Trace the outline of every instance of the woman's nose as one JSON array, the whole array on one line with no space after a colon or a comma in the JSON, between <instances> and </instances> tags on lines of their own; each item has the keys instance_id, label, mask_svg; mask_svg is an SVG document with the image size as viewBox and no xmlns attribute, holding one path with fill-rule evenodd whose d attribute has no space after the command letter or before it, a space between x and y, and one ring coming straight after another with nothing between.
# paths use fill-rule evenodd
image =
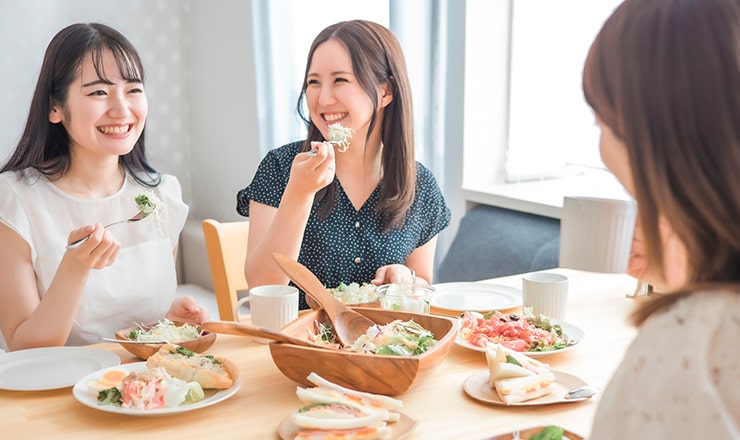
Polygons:
<instances>
[{"instance_id":1,"label":"woman's nose","mask_svg":"<svg viewBox=\"0 0 740 440\"><path fill-rule=\"evenodd\" d=\"M332 86L322 86L319 97L319 105L324 106L335 103L335 97Z\"/></svg>"},{"instance_id":2,"label":"woman's nose","mask_svg":"<svg viewBox=\"0 0 740 440\"><path fill-rule=\"evenodd\" d=\"M109 114L111 117L118 118L126 117L131 113L129 100L127 100L125 96L117 95L112 95L110 102Z\"/></svg>"}]
</instances>

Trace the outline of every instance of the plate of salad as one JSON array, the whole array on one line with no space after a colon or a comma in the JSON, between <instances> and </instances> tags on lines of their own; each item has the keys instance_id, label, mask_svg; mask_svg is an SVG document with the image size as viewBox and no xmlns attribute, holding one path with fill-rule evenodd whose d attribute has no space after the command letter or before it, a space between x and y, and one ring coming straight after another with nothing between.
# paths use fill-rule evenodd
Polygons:
<instances>
[{"instance_id":1,"label":"plate of salad","mask_svg":"<svg viewBox=\"0 0 740 440\"><path fill-rule=\"evenodd\" d=\"M218 390L214 389L203 389L198 385L168 376L155 378L150 374L149 382L157 382L156 386L140 386L134 399L138 403L145 401L153 403L144 408L127 407L122 404L123 379L131 373L145 373L154 370L148 368L145 362L138 362L99 370L80 379L73 387L73 396L82 404L95 409L106 412L139 416L156 416L187 412L216 404L234 395L239 389L242 381L238 378L230 388Z\"/></svg>"},{"instance_id":2,"label":"plate of salad","mask_svg":"<svg viewBox=\"0 0 740 440\"><path fill-rule=\"evenodd\" d=\"M487 342L498 343L510 349L535 357L567 351L577 346L585 337L584 331L572 324L553 320L543 315L535 316L526 307L523 314L505 313L498 311L491 311L486 313L470 312L464 312L460 318L460 327L455 343L460 346L476 351L485 352Z\"/></svg>"},{"instance_id":3,"label":"plate of salad","mask_svg":"<svg viewBox=\"0 0 740 440\"><path fill-rule=\"evenodd\" d=\"M366 304L378 302L378 296L376 292L376 286L370 283L362 283L352 282L348 284L340 281L340 284L335 288L329 288L326 290L343 303L349 305Z\"/></svg>"}]
</instances>

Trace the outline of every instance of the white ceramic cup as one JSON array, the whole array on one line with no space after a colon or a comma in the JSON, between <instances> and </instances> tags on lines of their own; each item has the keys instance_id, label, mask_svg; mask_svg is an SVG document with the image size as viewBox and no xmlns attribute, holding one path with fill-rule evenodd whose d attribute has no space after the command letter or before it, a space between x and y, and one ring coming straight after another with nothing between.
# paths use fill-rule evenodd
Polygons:
<instances>
[{"instance_id":1,"label":"white ceramic cup","mask_svg":"<svg viewBox=\"0 0 740 440\"><path fill-rule=\"evenodd\" d=\"M565 197L561 216L559 262L560 267L596 272L611 273L626 273L631 249L637 210L634 200L622 200L586 197Z\"/></svg>"},{"instance_id":2,"label":"white ceramic cup","mask_svg":"<svg viewBox=\"0 0 740 440\"><path fill-rule=\"evenodd\" d=\"M566 317L567 300L568 292L568 278L564 275L546 272L536 272L527 274L522 277L523 307L531 307L534 315L544 315L558 321L564 321Z\"/></svg>"},{"instance_id":3,"label":"white ceramic cup","mask_svg":"<svg viewBox=\"0 0 740 440\"><path fill-rule=\"evenodd\" d=\"M299 297L298 289L292 286L284 285L267 285L250 288L247 296L237 301L234 312L235 320L238 320L240 306L248 301L250 307L252 324L258 326L276 330L280 329L287 324L297 318ZM262 343L269 343L270 340L255 337L255 341Z\"/></svg>"}]
</instances>

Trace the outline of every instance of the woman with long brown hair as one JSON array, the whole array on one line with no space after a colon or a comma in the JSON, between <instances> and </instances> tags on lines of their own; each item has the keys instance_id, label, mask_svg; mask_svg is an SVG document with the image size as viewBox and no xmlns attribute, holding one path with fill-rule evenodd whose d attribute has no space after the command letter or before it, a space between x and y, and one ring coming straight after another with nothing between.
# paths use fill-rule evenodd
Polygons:
<instances>
[{"instance_id":1,"label":"woman with long brown hair","mask_svg":"<svg viewBox=\"0 0 740 440\"><path fill-rule=\"evenodd\" d=\"M307 126L307 139L272 150L261 163L251 184L237 194L237 212L250 218L249 242L245 270L249 285L286 284L290 281L275 264L271 255L276 252L296 259L312 270L327 287L335 287L341 282L372 282L376 284L421 280L431 283L437 234L449 224L450 214L436 181L428 169L415 161L411 93L403 54L395 36L383 26L365 20L353 20L330 25L316 37L309 51L302 90L297 108ZM336 124L350 131L349 144L336 149L329 143L331 126ZM301 293L301 308L307 306Z\"/></svg>"},{"instance_id":2,"label":"woman with long brown hair","mask_svg":"<svg viewBox=\"0 0 740 440\"><path fill-rule=\"evenodd\" d=\"M740 438L740 298L740 66L740 2L734 0L626 0L605 23L592 46L585 64L583 86L586 99L594 111L602 132L600 147L604 162L637 201L646 257L645 276L661 284L666 292L640 304L634 316L639 333L601 399L590 438Z\"/></svg>"}]
</instances>

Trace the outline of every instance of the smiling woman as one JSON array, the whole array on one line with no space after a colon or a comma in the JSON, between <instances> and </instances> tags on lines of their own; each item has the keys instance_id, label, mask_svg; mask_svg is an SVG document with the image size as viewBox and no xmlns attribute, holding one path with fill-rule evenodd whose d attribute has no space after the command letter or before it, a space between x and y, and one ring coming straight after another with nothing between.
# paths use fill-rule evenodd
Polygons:
<instances>
[{"instance_id":1,"label":"smiling woman","mask_svg":"<svg viewBox=\"0 0 740 440\"><path fill-rule=\"evenodd\" d=\"M189 208L181 200L180 184L174 176L159 174L149 163L145 154L144 127L148 109L144 88L144 70L137 51L122 34L106 25L77 23L64 28L49 42L24 131L14 153L0 171L0 265L6 269L0 272L0 283L5 287L0 298L0 344L13 350L31 347L93 343L134 322L153 322L162 318L199 323L208 318L191 297L173 299L177 282L173 254ZM114 231L103 226L136 213L135 197L148 190L166 206L157 221L141 221ZM66 248L65 244L90 236L78 246Z\"/></svg>"},{"instance_id":2,"label":"smiling woman","mask_svg":"<svg viewBox=\"0 0 740 440\"><path fill-rule=\"evenodd\" d=\"M437 236L450 222L450 213L434 177L426 167L416 161L411 91L404 56L396 36L380 24L364 20L353 20L331 24L317 35L310 47L297 108L307 128L307 139L273 149L262 161L251 183L237 194L237 212L251 219L245 271L250 286L289 283L288 277L274 263L273 254L278 253L300 262L311 270L325 286L336 286L343 282L383 284L432 280ZM339 123L352 130L351 147L338 154L330 142L332 125ZM301 308L308 307L302 294Z\"/></svg>"}]
</instances>

